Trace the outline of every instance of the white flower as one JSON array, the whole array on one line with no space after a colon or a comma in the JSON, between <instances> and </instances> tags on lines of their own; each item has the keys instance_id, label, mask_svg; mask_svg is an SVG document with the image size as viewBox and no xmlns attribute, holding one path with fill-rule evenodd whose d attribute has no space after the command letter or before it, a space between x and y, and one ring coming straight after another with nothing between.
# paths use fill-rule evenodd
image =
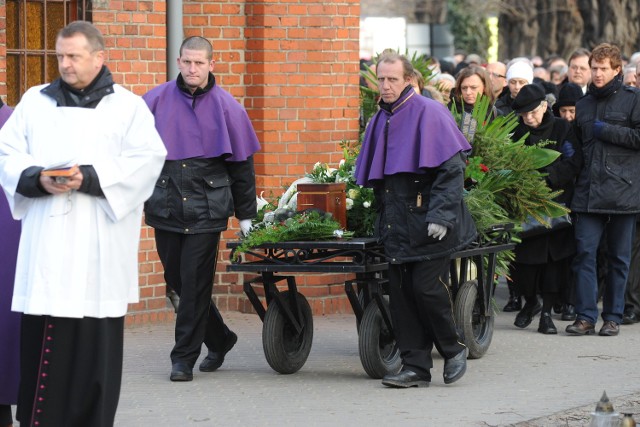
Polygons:
<instances>
[{"instance_id":1,"label":"white flower","mask_svg":"<svg viewBox=\"0 0 640 427\"><path fill-rule=\"evenodd\" d=\"M347 196L352 199L356 199L359 195L359 190L353 188L349 190L348 189Z\"/></svg>"},{"instance_id":2,"label":"white flower","mask_svg":"<svg viewBox=\"0 0 640 427\"><path fill-rule=\"evenodd\" d=\"M345 231L337 229L339 230L333 230L333 234L336 238L341 239L343 236L344 232Z\"/></svg>"},{"instance_id":3,"label":"white flower","mask_svg":"<svg viewBox=\"0 0 640 427\"><path fill-rule=\"evenodd\" d=\"M352 199L350 198L346 198L346 210L351 210L353 206L354 203Z\"/></svg>"},{"instance_id":4,"label":"white flower","mask_svg":"<svg viewBox=\"0 0 640 427\"><path fill-rule=\"evenodd\" d=\"M344 164L346 161L345 159L341 159L339 163L339 168L341 168Z\"/></svg>"},{"instance_id":5,"label":"white flower","mask_svg":"<svg viewBox=\"0 0 640 427\"><path fill-rule=\"evenodd\" d=\"M363 202L363 207L365 208L369 208L371 205L372 204L368 201L364 201L366 202Z\"/></svg>"},{"instance_id":6,"label":"white flower","mask_svg":"<svg viewBox=\"0 0 640 427\"><path fill-rule=\"evenodd\" d=\"M322 164L320 162L316 162L314 165L314 169L313 167L314 170L322 167Z\"/></svg>"}]
</instances>

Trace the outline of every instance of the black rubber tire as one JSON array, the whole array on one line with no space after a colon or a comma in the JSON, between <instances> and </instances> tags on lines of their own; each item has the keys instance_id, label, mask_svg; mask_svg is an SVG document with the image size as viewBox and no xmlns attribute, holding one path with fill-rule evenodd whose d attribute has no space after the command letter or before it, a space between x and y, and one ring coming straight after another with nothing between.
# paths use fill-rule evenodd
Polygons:
<instances>
[{"instance_id":1,"label":"black rubber tire","mask_svg":"<svg viewBox=\"0 0 640 427\"><path fill-rule=\"evenodd\" d=\"M313 337L313 324L312 311L308 302L302 294L297 291L296 296L302 317L302 329L299 335L274 300L268 306L264 318L262 334L263 349L268 363L272 369L281 374L291 374L300 370L305 363L311 350ZM281 297L288 302L290 291L281 291Z\"/></svg>"},{"instance_id":2,"label":"black rubber tire","mask_svg":"<svg viewBox=\"0 0 640 427\"><path fill-rule=\"evenodd\" d=\"M385 324L377 304L373 301L365 308L359 330L359 354L362 365L366 373L372 378L379 379L388 374L394 374L400 371L402 363L400 352L395 340Z\"/></svg>"},{"instance_id":3,"label":"black rubber tire","mask_svg":"<svg viewBox=\"0 0 640 427\"><path fill-rule=\"evenodd\" d=\"M480 313L480 302L478 299L478 284L477 280L471 280L462 284L458 292L456 297L454 313L456 321L461 330L463 342L469 348L468 359L475 359L481 358L486 352L491 344L494 328L495 316L486 316Z\"/></svg>"}]
</instances>

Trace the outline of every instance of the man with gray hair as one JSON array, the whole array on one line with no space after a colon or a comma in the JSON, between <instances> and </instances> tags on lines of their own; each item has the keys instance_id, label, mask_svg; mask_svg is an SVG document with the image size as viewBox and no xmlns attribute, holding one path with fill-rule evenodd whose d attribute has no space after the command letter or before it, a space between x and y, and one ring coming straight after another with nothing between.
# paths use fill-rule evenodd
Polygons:
<instances>
[{"instance_id":1,"label":"man with gray hair","mask_svg":"<svg viewBox=\"0 0 640 427\"><path fill-rule=\"evenodd\" d=\"M22 426L112 426L118 404L122 374L124 317L129 303L138 303L138 250L143 203L151 194L166 154L152 116L142 99L115 83L105 63L104 42L99 30L86 21L74 21L57 34L55 49L60 77L49 84L33 87L26 92L0 133L0 184L5 192L14 218L23 220L11 310L21 312L21 380L17 416Z\"/></svg>"}]
</instances>

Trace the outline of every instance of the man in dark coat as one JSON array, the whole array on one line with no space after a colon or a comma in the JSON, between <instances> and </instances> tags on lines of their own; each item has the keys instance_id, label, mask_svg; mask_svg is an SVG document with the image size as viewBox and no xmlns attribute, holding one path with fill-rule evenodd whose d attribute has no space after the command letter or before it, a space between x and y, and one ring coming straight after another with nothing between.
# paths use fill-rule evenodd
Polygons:
<instances>
[{"instance_id":1,"label":"man in dark coat","mask_svg":"<svg viewBox=\"0 0 640 427\"><path fill-rule=\"evenodd\" d=\"M400 373L386 375L381 383L389 387L402 388L428 385L431 380L430 369L433 365L431 353L434 344L445 360L444 382L448 384L458 380L466 371L466 347L459 338L454 320L451 296L447 284L450 255L475 239L475 227L462 198L466 151L471 149L446 107L430 99L417 95L411 86L412 64L404 55L386 54L379 59L376 69L381 97L380 110L372 119L367 129L356 167L356 179L359 184L374 188L379 208L376 235L383 244L389 262L389 286L390 306L395 335L404 365Z\"/></svg>"},{"instance_id":2,"label":"man in dark coat","mask_svg":"<svg viewBox=\"0 0 640 427\"><path fill-rule=\"evenodd\" d=\"M594 334L598 316L596 266L596 254L601 236L605 232L608 271L603 298L602 316L604 323L599 332L602 337L618 335L624 309L624 297L637 214L640 212L640 134L640 90L623 85L621 69L621 51L615 46L605 43L594 48L589 59L592 79L587 94L576 103L576 134L584 153L584 165L577 179L571 206L576 215L575 228L577 251L574 263L576 278L576 321L565 330L572 335Z\"/></svg>"},{"instance_id":3,"label":"man in dark coat","mask_svg":"<svg viewBox=\"0 0 640 427\"><path fill-rule=\"evenodd\" d=\"M250 229L251 221L257 214L253 155L259 148L259 143L246 112L232 96L217 85L213 73L214 63L211 43L202 37L189 37L182 43L178 60L179 73L177 80L168 82L150 91L143 97L154 115L157 128L167 148L168 155L153 195L145 205L146 223L154 228L158 253L164 268L166 282L180 297L176 321L175 344L171 354L172 367L170 381L192 381L192 370L200 354L203 343L208 347L208 354L198 368L204 372L214 371L222 365L225 356L237 342L237 337L225 324L211 297L220 235L227 227L229 217L235 214L243 234Z\"/></svg>"}]
</instances>

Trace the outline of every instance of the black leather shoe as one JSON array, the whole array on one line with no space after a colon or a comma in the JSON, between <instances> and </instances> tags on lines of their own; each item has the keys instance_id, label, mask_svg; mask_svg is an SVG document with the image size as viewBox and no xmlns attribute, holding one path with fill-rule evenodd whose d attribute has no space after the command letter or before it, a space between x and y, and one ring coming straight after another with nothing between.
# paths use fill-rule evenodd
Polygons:
<instances>
[{"instance_id":1,"label":"black leather shoe","mask_svg":"<svg viewBox=\"0 0 640 427\"><path fill-rule=\"evenodd\" d=\"M193 381L193 376L192 369L187 363L183 362L177 362L172 364L172 368L170 376L170 381Z\"/></svg>"},{"instance_id":2,"label":"black leather shoe","mask_svg":"<svg viewBox=\"0 0 640 427\"><path fill-rule=\"evenodd\" d=\"M382 384L388 387L395 388L425 387L428 387L431 382L421 377L416 373L412 371L408 370L404 370L396 374L389 374L384 376L382 380Z\"/></svg>"},{"instance_id":3,"label":"black leather shoe","mask_svg":"<svg viewBox=\"0 0 640 427\"><path fill-rule=\"evenodd\" d=\"M458 380L465 374L467 365L467 350L466 348L452 358L445 360L443 375L445 385L446 384L450 384Z\"/></svg>"},{"instance_id":4,"label":"black leather shoe","mask_svg":"<svg viewBox=\"0 0 640 427\"><path fill-rule=\"evenodd\" d=\"M622 320L622 324L628 325L638 323L640 319L633 311L628 311L623 314Z\"/></svg>"},{"instance_id":5,"label":"black leather shoe","mask_svg":"<svg viewBox=\"0 0 640 427\"><path fill-rule=\"evenodd\" d=\"M522 302L521 297L514 297L510 296L507 303L503 308L503 312L515 312L521 310L522 306Z\"/></svg>"},{"instance_id":6,"label":"black leather shoe","mask_svg":"<svg viewBox=\"0 0 640 427\"><path fill-rule=\"evenodd\" d=\"M553 305L553 312L556 314L561 314L563 311L563 304L559 303Z\"/></svg>"},{"instance_id":7,"label":"black leather shoe","mask_svg":"<svg viewBox=\"0 0 640 427\"><path fill-rule=\"evenodd\" d=\"M519 328L525 328L530 325L535 315L542 311L542 306L538 300L533 304L527 303L520 311L516 316L514 323L515 326Z\"/></svg>"},{"instance_id":8,"label":"black leather shoe","mask_svg":"<svg viewBox=\"0 0 640 427\"><path fill-rule=\"evenodd\" d=\"M601 336L617 336L619 333L619 324L613 321L605 321L599 332L600 337Z\"/></svg>"},{"instance_id":9,"label":"black leather shoe","mask_svg":"<svg viewBox=\"0 0 640 427\"><path fill-rule=\"evenodd\" d=\"M595 325L585 320L578 319L574 323L566 327L566 332L571 335L590 335L595 333Z\"/></svg>"},{"instance_id":10,"label":"black leather shoe","mask_svg":"<svg viewBox=\"0 0 640 427\"><path fill-rule=\"evenodd\" d=\"M554 324L551 317L550 313L545 312L541 314L539 323L538 332L545 334L557 334L557 329Z\"/></svg>"},{"instance_id":11,"label":"black leather shoe","mask_svg":"<svg viewBox=\"0 0 640 427\"><path fill-rule=\"evenodd\" d=\"M574 321L576 318L575 306L571 304L565 304L562 311L561 320L568 321Z\"/></svg>"},{"instance_id":12,"label":"black leather shoe","mask_svg":"<svg viewBox=\"0 0 640 427\"><path fill-rule=\"evenodd\" d=\"M238 337L234 332L230 331L226 339L224 347L222 352L216 352L209 350L208 354L199 366L199 370L203 372L212 372L216 370L223 364L225 356L234 346L236 344Z\"/></svg>"}]
</instances>

